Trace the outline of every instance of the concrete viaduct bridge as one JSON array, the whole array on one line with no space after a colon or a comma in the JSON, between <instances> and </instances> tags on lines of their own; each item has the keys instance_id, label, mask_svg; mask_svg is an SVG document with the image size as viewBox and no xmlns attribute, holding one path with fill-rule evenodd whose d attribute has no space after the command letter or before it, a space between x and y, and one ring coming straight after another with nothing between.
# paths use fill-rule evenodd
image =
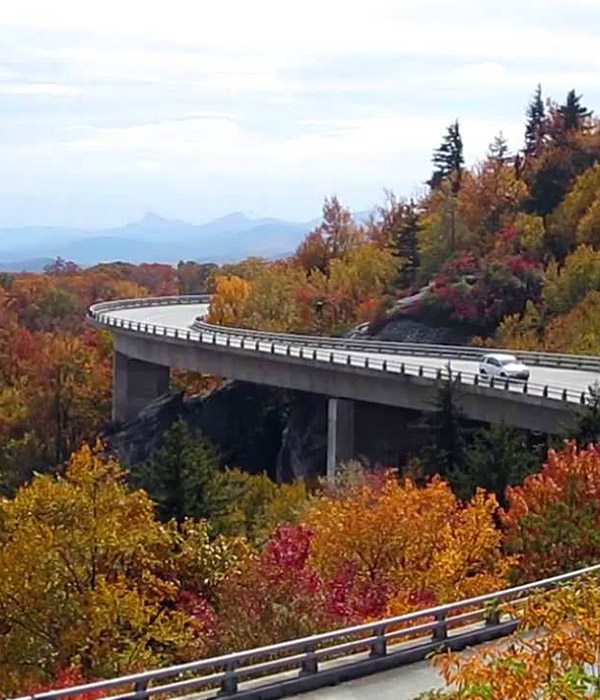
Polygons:
<instances>
[{"instance_id":1,"label":"concrete viaduct bridge","mask_svg":"<svg viewBox=\"0 0 600 700\"><path fill-rule=\"evenodd\" d=\"M519 352L515 354L531 367L531 381L525 383L480 377L478 373L479 350L473 348L292 335L214 326L202 320L207 311L209 296L146 298L99 303L90 308L89 317L92 323L113 332L115 352L113 398L113 419L126 421L134 418L143 407L168 390L170 366L241 380L324 395L329 398L327 474L332 474L336 464L354 455L354 402L359 401L425 411L431 410L440 383L448 379L448 365L460 385L459 401L467 417L487 422L500 422L526 429L555 433L567 424L575 409L589 400L589 389L600 377L600 358L547 353Z\"/></svg>"},{"instance_id":2,"label":"concrete viaduct bridge","mask_svg":"<svg viewBox=\"0 0 600 700\"><path fill-rule=\"evenodd\" d=\"M330 457L351 445L353 401L366 401L427 410L440 382L447 378L446 367L449 360L462 386L461 399L467 415L482 420L502 420L519 427L555 431L587 397L589 384L594 384L600 370L599 359L540 353L518 353L532 368L533 382L517 385L485 381L477 376L478 351L471 349L294 336L215 327L198 320L207 310L207 297L178 297L119 301L97 304L89 310L94 324L114 331L115 350L114 418L127 419L168 388L169 367L174 366L255 382L324 394L330 398ZM37 694L17 700L66 700L75 696L94 697L104 700L147 700L166 697L176 700L200 700L227 697L242 700L269 700L308 692L308 697L343 699L365 697L400 700L414 700L420 692L441 686L440 676L423 661L438 649L460 649L507 635L517 628L515 613L533 593L548 590L581 576L600 575L600 564L558 576L406 614L225 655Z\"/></svg>"}]
</instances>

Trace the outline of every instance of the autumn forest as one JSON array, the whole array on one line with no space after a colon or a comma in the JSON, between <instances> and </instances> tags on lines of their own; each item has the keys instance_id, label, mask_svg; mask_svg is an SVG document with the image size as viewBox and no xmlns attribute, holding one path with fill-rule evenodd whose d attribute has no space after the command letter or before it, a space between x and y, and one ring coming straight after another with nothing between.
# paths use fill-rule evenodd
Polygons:
<instances>
[{"instance_id":1,"label":"autumn forest","mask_svg":"<svg viewBox=\"0 0 600 700\"><path fill-rule=\"evenodd\" d=\"M325 198L321 221L285 259L250 258L227 265L182 260L177 266L115 262L83 268L59 258L41 274L0 274L0 696L21 695L257 646L452 601L600 562L600 393L557 438L505 427L475 425L464 418L455 400L460 388L451 381L441 387L434 411L423 418L430 439L398 469L356 460L341 466L334 484L318 479L276 484L259 464L250 473L222 460L223 448L182 421L173 423L148 461L125 468L109 444L112 361L111 336L85 322L88 307L99 300L201 293L212 293L209 322L264 330L340 336L352 330L368 338L408 321L433 329L446 329L471 345L600 355L600 123L575 90L558 101L545 98L539 86L525 109L524 143L511 145L498 133L478 163L465 165L460 121L450 124L433 153L431 178L413 200L386 191L369 216L358 218L334 195ZM529 605L522 629L542 628L553 614L563 622L536 645L481 652L464 663L440 659L454 698L495 698L586 697L593 681L586 670L600 649L598 581L589 581ZM189 395L211 392L223 379L175 370L171 383Z\"/></svg>"}]
</instances>

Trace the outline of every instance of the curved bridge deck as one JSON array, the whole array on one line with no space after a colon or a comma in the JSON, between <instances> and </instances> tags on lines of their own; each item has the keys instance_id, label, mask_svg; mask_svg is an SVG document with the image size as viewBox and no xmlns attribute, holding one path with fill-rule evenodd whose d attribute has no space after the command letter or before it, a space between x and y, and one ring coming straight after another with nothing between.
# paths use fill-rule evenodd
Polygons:
<instances>
[{"instance_id":1,"label":"curved bridge deck","mask_svg":"<svg viewBox=\"0 0 600 700\"><path fill-rule=\"evenodd\" d=\"M572 416L573 408L589 400L589 389L600 377L600 362L597 358L541 353L517 353L531 368L530 382L491 380L478 376L478 359L483 351L471 348L300 336L212 326L197 319L207 313L206 297L178 297L110 302L93 306L89 313L94 323L113 330L116 351L122 356L140 363L138 370L143 374L145 366L176 367L269 385L321 394L331 397L423 410L432 410L439 383L448 378L448 366L461 386L459 402L468 417L489 422L503 422L519 427L547 432L559 432ZM155 380L157 388L164 388L164 377ZM120 418L131 417L122 409Z\"/></svg>"}]
</instances>

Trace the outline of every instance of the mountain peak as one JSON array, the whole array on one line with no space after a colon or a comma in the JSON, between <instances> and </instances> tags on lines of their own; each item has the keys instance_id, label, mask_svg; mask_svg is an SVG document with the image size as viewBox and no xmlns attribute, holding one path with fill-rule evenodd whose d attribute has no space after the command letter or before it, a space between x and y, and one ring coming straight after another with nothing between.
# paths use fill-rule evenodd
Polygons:
<instances>
[{"instance_id":1,"label":"mountain peak","mask_svg":"<svg viewBox=\"0 0 600 700\"><path fill-rule=\"evenodd\" d=\"M231 223L245 223L251 221L243 212L237 211L221 217L216 221Z\"/></svg>"},{"instance_id":2,"label":"mountain peak","mask_svg":"<svg viewBox=\"0 0 600 700\"><path fill-rule=\"evenodd\" d=\"M139 223L144 224L154 224L163 223L169 220L163 217L152 211L147 211L144 215L140 220Z\"/></svg>"}]
</instances>

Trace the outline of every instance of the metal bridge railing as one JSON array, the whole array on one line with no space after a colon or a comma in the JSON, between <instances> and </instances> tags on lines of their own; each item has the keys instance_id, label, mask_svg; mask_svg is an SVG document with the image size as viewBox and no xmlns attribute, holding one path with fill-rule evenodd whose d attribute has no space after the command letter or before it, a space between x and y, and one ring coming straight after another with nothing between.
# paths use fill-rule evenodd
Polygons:
<instances>
[{"instance_id":1,"label":"metal bridge railing","mask_svg":"<svg viewBox=\"0 0 600 700\"><path fill-rule=\"evenodd\" d=\"M594 356L531 351L517 351L498 348L478 348L474 347L388 341L364 340L353 338L324 337L296 334L278 333L240 328L220 327L208 324L201 319L196 319L192 325L195 330L211 332L216 331L253 337L259 337L266 340L294 342L317 347L335 347L368 352L379 352L389 354L409 354L454 359L477 360L485 353L508 352L530 364L548 367L596 371L600 372L600 358ZM210 303L211 294L174 297L150 297L99 303L91 307L91 313L129 308L151 306Z\"/></svg>"},{"instance_id":2,"label":"metal bridge railing","mask_svg":"<svg viewBox=\"0 0 600 700\"><path fill-rule=\"evenodd\" d=\"M110 312L130 308L209 303L209 294L180 297L154 297L98 303L90 308L89 316L97 325L186 342L205 344L284 356L315 362L322 362L393 375L404 375L417 377L434 382L446 381L451 377L465 385L534 396L544 399L585 405L593 398L590 392L545 384L481 376L478 372L460 371L449 373L448 369L381 357L376 355L417 355L439 359L462 359L477 361L484 351L467 347L367 341L339 338L327 338L292 334L274 333L216 326L197 320L187 329L143 322L112 316ZM579 370L596 369L600 374L600 359L586 356L559 355L550 353L515 353L520 357L539 365L553 367L573 367L576 361L580 362Z\"/></svg>"},{"instance_id":3,"label":"metal bridge railing","mask_svg":"<svg viewBox=\"0 0 600 700\"><path fill-rule=\"evenodd\" d=\"M144 700L158 695L173 698L189 697L191 691L210 691L202 697L230 696L248 698L280 697L307 687L316 688L347 677L354 677L424 658L437 649L448 648L460 649L483 640L497 638L513 632L518 624L514 612L532 595L582 576L600 573L600 564L558 576L393 617L276 644L178 665L23 697L17 700L54 700L90 694L110 700ZM335 658L333 673L327 662Z\"/></svg>"}]
</instances>

